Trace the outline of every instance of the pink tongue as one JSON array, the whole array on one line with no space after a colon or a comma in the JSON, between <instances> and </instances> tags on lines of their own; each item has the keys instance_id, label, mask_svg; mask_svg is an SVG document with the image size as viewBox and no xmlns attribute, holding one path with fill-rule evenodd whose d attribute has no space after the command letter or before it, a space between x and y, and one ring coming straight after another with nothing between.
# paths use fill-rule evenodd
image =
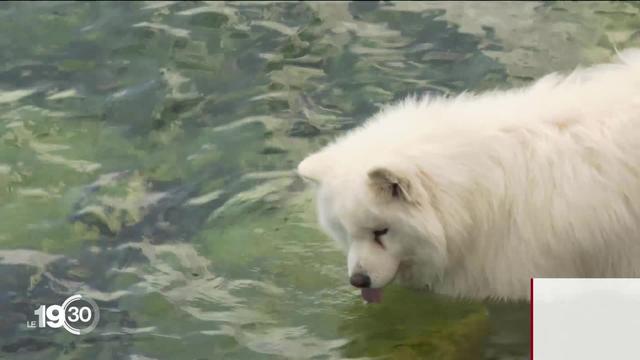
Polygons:
<instances>
[{"instance_id":1,"label":"pink tongue","mask_svg":"<svg viewBox=\"0 0 640 360\"><path fill-rule=\"evenodd\" d=\"M362 290L361 288L361 293L364 300L369 303L380 303L382 300L382 289L376 288L363 288Z\"/></svg>"}]
</instances>

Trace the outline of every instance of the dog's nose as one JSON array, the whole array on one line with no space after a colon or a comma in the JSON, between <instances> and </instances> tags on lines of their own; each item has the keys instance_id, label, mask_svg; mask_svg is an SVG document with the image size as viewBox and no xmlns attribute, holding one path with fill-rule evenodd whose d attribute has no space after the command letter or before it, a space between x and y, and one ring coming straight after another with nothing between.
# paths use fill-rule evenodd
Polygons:
<instances>
[{"instance_id":1,"label":"dog's nose","mask_svg":"<svg viewBox=\"0 0 640 360\"><path fill-rule=\"evenodd\" d=\"M354 287L361 288L369 288L371 285L371 280L369 276L364 274L356 273L357 274L353 274L350 278L350 282Z\"/></svg>"}]
</instances>

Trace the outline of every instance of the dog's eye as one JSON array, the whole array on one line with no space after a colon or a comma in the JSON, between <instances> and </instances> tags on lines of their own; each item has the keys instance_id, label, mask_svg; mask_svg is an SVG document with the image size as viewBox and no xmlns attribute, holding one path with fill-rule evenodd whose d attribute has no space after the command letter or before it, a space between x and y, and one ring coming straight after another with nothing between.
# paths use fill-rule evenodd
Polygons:
<instances>
[{"instance_id":1,"label":"dog's eye","mask_svg":"<svg viewBox=\"0 0 640 360\"><path fill-rule=\"evenodd\" d=\"M377 238L384 235L388 232L388 228L383 228L385 229L375 230L373 232L374 236Z\"/></svg>"},{"instance_id":2,"label":"dog's eye","mask_svg":"<svg viewBox=\"0 0 640 360\"><path fill-rule=\"evenodd\" d=\"M373 231L374 237L374 241L379 245L383 247L384 247L384 245L381 240L380 237L384 235L388 232L388 228L383 228L385 229L375 230Z\"/></svg>"}]
</instances>

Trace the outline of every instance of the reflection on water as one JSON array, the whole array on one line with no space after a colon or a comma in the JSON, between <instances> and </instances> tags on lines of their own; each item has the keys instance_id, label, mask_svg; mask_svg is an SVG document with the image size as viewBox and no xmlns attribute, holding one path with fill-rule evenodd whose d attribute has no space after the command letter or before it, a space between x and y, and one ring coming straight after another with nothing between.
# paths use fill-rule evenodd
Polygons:
<instances>
[{"instance_id":1,"label":"reflection on water","mask_svg":"<svg viewBox=\"0 0 640 360\"><path fill-rule=\"evenodd\" d=\"M4 3L0 4L0 266L0 357L15 359L189 359L349 358L524 359L528 357L528 309L526 304L485 304L460 301L392 288L382 305L364 306L345 280L344 258L316 228L310 194L291 171L303 156L369 117L382 104L413 93L431 92L444 94L521 84L546 72L605 60L618 48L640 44L640 6L636 3L316 3L196 2L80 3ZM53 304L78 291L96 300L102 311L101 325L89 335L77 337L52 329L28 330L25 325L37 304Z\"/></svg>"}]
</instances>

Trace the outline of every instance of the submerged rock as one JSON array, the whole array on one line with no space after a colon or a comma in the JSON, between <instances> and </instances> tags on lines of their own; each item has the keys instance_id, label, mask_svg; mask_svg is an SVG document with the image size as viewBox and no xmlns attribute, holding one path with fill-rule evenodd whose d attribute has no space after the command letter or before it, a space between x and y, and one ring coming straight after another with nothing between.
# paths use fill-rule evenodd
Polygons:
<instances>
[{"instance_id":1,"label":"submerged rock","mask_svg":"<svg viewBox=\"0 0 640 360\"><path fill-rule=\"evenodd\" d=\"M295 121L287 133L289 136L296 137L313 137L318 135L322 132L318 128L304 121Z\"/></svg>"}]
</instances>

